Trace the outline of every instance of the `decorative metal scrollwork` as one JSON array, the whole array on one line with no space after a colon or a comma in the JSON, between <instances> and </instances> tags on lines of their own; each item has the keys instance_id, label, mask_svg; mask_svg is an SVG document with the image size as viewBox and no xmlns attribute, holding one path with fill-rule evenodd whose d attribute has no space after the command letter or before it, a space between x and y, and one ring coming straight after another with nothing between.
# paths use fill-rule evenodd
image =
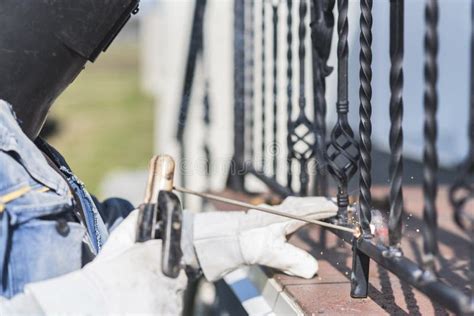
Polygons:
<instances>
[{"instance_id":1,"label":"decorative metal scrollwork","mask_svg":"<svg viewBox=\"0 0 474 316\"><path fill-rule=\"evenodd\" d=\"M298 161L300 165L300 195L307 195L309 179L308 170L308 161L314 156L315 138L313 127L313 122L310 121L305 112L306 105L305 88L305 63L306 51L305 47L306 31L305 19L307 14L307 4L305 0L301 0L299 6L298 45L299 71L299 93L298 97L299 113L294 121L291 120L291 113L289 113L289 128L288 132L289 136L289 153L290 157Z\"/></svg>"},{"instance_id":2,"label":"decorative metal scrollwork","mask_svg":"<svg viewBox=\"0 0 474 316\"><path fill-rule=\"evenodd\" d=\"M328 169L338 182L338 192L337 196L338 202L338 217L341 222L347 222L347 207L349 203L347 188L348 182L356 172L359 155L358 144L354 138L354 134L349 124L348 119L349 104L348 99L348 4L348 0L338 0L338 46L337 50L338 62L338 84L337 113L338 117L337 122L332 131L331 136L331 141L327 148Z\"/></svg>"}]
</instances>

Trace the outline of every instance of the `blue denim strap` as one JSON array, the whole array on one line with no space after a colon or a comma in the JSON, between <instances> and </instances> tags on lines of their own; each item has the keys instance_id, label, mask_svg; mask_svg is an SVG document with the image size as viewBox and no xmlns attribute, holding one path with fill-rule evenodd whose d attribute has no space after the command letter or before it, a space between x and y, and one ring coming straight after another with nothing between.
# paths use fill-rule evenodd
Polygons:
<instances>
[{"instance_id":1,"label":"blue denim strap","mask_svg":"<svg viewBox=\"0 0 474 316\"><path fill-rule=\"evenodd\" d=\"M60 169L66 176L69 183L71 187L75 192L79 199L83 210L86 224L89 236L92 242L92 245L96 254L100 251L102 246L108 238L108 233L105 225L97 209L97 208L90 195L87 191L84 184L65 166L61 166Z\"/></svg>"},{"instance_id":2,"label":"blue denim strap","mask_svg":"<svg viewBox=\"0 0 474 316\"><path fill-rule=\"evenodd\" d=\"M7 266L6 264L7 250L9 242L9 233L8 216L8 212L1 212L0 215L0 272L0 286L4 291L7 284L5 279L7 276Z\"/></svg>"}]
</instances>

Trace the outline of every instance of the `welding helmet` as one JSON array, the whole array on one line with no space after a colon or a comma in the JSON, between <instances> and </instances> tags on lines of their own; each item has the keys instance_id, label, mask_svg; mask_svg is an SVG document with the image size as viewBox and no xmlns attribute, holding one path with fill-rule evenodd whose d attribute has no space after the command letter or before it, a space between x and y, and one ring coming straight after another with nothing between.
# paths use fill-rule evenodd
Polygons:
<instances>
[{"instance_id":1,"label":"welding helmet","mask_svg":"<svg viewBox=\"0 0 474 316\"><path fill-rule=\"evenodd\" d=\"M138 0L0 0L0 98L10 103L24 132L32 139L36 138L45 120L51 104L76 77L84 67L87 61L93 62L101 52L106 50L133 13L138 11Z\"/></svg>"}]
</instances>

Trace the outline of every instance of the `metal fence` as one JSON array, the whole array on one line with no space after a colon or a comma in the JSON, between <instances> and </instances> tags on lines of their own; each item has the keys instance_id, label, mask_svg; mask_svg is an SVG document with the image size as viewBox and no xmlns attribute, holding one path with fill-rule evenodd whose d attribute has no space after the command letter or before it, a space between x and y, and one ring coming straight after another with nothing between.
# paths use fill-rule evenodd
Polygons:
<instances>
[{"instance_id":1,"label":"metal fence","mask_svg":"<svg viewBox=\"0 0 474 316\"><path fill-rule=\"evenodd\" d=\"M372 0L360 0L360 41L359 136L355 136L348 119L348 109L357 110L348 101L348 72L356 70L357 64L349 67L348 56L348 0L297 0L275 1L234 0L234 151L227 184L228 188L246 193L245 181L249 173L257 177L273 192L283 197L291 195L328 195L330 180L336 184L337 194L338 216L331 220L341 225L353 225L352 216L348 215L349 198L348 183L359 172L357 215L356 219L364 234L357 240L348 233L337 231L332 232L353 245L352 298L367 297L369 264L371 259L456 314L474 314L474 296L452 287L438 277L435 262L438 255L436 198L438 161L436 143L437 137L438 21L440 13L437 0L426 0L425 9L424 68L424 123L423 182L424 205L423 214L423 261L420 265L404 257L401 247L403 210L403 131L402 127L403 109L404 5L404 0L390 0L390 46L389 51L391 64L389 76L391 96L387 103L390 113L390 173L389 245L380 245L373 242L369 224L373 208L371 193L372 179L371 143L372 49ZM469 178L474 172L474 0L472 6L471 69L471 88L469 130L469 154L459 173L459 178L451 188L450 197L455 221L471 240L471 289L474 289L474 218L467 213L466 205L474 195L474 187ZM207 0L197 0L194 14L180 110L177 139L181 145L182 160L185 152L185 129L196 63L202 55L204 39L203 25ZM333 69L328 64L332 44L337 46L337 122L328 129L326 118L326 79ZM278 78L282 45L286 46L286 89L279 89ZM209 128L211 110L207 90L210 85L206 82L203 103L203 123ZM277 155L278 133L286 133L286 156ZM286 26L286 42L281 44L280 28L281 23ZM283 94L286 98L286 109L281 108L276 99ZM208 167L212 163L209 147L204 144ZM286 112L286 124L280 124L281 111ZM333 32L337 32L337 44L332 42ZM305 44L311 36L311 49ZM309 58L312 68L306 67ZM256 60L262 66L257 69ZM266 64L272 64L268 72ZM299 172L294 172L295 163Z\"/></svg>"}]
</instances>

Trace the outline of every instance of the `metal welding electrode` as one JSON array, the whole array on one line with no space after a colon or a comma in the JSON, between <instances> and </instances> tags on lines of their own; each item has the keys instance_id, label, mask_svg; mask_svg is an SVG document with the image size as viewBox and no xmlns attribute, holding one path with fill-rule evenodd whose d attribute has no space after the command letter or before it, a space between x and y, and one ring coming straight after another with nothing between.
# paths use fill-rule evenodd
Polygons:
<instances>
[{"instance_id":1,"label":"metal welding electrode","mask_svg":"<svg viewBox=\"0 0 474 316\"><path fill-rule=\"evenodd\" d=\"M269 207L264 207L252 205L247 203L217 196L216 195L193 191L188 189L177 186L173 186L173 180L175 165L175 163L172 157L168 155L162 155L157 157L156 166L156 172L150 173L159 178L159 185L160 189L156 191L157 193L161 190L170 192L174 190L182 193L194 195L206 199L214 200L232 205L238 206L268 213L275 215L297 220L303 221L308 223L344 231L352 233L355 238L361 238L361 228L357 225L353 228L341 226L317 220L309 219L303 217L292 215L288 213L281 212ZM156 196L151 198L152 201L156 201Z\"/></svg>"},{"instance_id":2,"label":"metal welding electrode","mask_svg":"<svg viewBox=\"0 0 474 316\"><path fill-rule=\"evenodd\" d=\"M173 177L175 165L173 158L167 155L162 155L158 156L155 156L150 160L148 180L146 189L144 203L139 206L140 210L138 218L138 226L136 240L140 242L146 241L155 238L156 227L158 212L157 202L160 190L171 191L173 187Z\"/></svg>"},{"instance_id":3,"label":"metal welding electrode","mask_svg":"<svg viewBox=\"0 0 474 316\"><path fill-rule=\"evenodd\" d=\"M362 234L361 233L361 229L358 224L353 228L337 225L330 223L318 220L306 218L299 216L293 215L289 213L285 213L281 211L268 207L257 206L247 203L236 200L226 198L207 193L194 191L181 187L175 186L173 190L183 193L194 195L203 198L220 202L244 208L251 209L283 217L301 221L308 223L351 233L356 238L360 238Z\"/></svg>"}]
</instances>

